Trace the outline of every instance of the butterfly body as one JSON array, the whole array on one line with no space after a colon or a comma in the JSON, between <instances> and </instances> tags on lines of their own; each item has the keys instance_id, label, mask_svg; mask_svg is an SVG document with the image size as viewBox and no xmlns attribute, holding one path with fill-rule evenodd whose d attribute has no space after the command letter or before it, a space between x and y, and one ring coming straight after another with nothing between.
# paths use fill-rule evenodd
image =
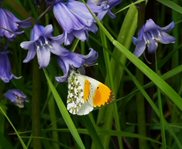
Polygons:
<instances>
[{"instance_id":1,"label":"butterfly body","mask_svg":"<svg viewBox=\"0 0 182 149\"><path fill-rule=\"evenodd\" d=\"M105 104L110 102L112 99L113 98L111 89L104 84L90 77L76 73L75 71L72 71L68 79L68 89L67 104L67 108L70 113L78 115L85 115L91 112L95 107L99 107L105 105Z\"/></svg>"}]
</instances>

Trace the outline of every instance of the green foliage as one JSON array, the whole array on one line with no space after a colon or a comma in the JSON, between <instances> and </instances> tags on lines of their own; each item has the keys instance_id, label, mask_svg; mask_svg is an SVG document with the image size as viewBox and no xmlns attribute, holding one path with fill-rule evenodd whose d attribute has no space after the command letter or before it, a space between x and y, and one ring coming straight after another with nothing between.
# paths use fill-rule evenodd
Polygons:
<instances>
[{"instance_id":1,"label":"green foliage","mask_svg":"<svg viewBox=\"0 0 182 149\"><path fill-rule=\"evenodd\" d=\"M29 40L30 31L26 30L25 34L18 37L15 41L11 42L10 49L13 59L12 63L14 72L23 76L20 80L14 80L7 84L0 83L0 148L17 149L21 148L26 149L30 148L39 149L59 149L63 148L68 149L74 148L111 149L124 149L131 148L148 149L169 148L171 149L182 148L182 125L182 97L182 85L181 74L182 70L181 49L181 38L182 32L180 27L182 18L182 9L180 0L161 0L151 1L139 0L135 2L123 0L113 11L116 15L116 19L111 19L108 15L101 21L91 12L96 20L99 31L95 34L90 33L87 41L83 43L76 38L71 46L66 46L71 50L83 54L88 53L87 50L90 46L100 54L96 65L86 68L86 74L108 85L112 90L115 98L111 103L99 108L94 109L89 115L82 116L72 115L66 110L67 82L56 84L54 77L63 73L56 63L56 58L53 56L51 62L45 70L38 69L36 58L34 63L23 64L22 62L27 52L23 50L18 46L22 41ZM148 54L139 58L133 54L134 46L131 38L136 35L143 24L149 17L159 24L163 25L175 20L176 27L171 34L176 37L176 43L167 45L159 45L157 52L154 55ZM47 7L42 0L41 6L36 6L32 0L4 0L3 7L10 9L21 18L25 18L29 16L33 16L32 22L39 18L38 22L45 25L52 23L54 27L55 36L63 32L49 10L42 16ZM25 92L29 101L25 103L25 109L19 109L4 98L3 93L7 90L14 87L19 88ZM147 11L153 9L155 6L155 12ZM155 14L157 18L152 18Z\"/></svg>"}]
</instances>

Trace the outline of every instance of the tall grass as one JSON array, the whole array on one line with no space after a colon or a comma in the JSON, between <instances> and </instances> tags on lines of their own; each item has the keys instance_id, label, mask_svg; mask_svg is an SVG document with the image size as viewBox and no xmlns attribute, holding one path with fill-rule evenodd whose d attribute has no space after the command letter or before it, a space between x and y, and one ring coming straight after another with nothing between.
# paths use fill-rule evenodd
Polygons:
<instances>
[{"instance_id":1,"label":"tall grass","mask_svg":"<svg viewBox=\"0 0 182 149\"><path fill-rule=\"evenodd\" d=\"M182 119L181 115L182 111L182 97L181 74L182 70L181 49L182 45L181 36L182 9L180 0L163 0L149 1L139 0L134 2L123 0L113 11L116 15L115 20L107 16L101 21L91 12L95 19L99 30L96 34L90 33L88 41L82 42L76 39L68 48L73 51L84 54L88 53L88 48L91 47L99 53L97 64L86 68L86 75L91 77L104 83L111 88L114 95L114 99L111 103L99 108L95 108L90 114L83 116L72 115L66 110L67 90L67 82L63 83L56 83L54 76L63 74L56 62L56 58L52 57L51 62L47 68L40 70L36 59L32 62L24 64L22 62L26 55L26 51L22 50L19 45L23 41L29 40L30 30L26 30L24 34L20 36L10 43L13 70L16 74L24 76L18 80L14 80L7 84L0 82L0 149L17 149L21 148L26 149L30 148L37 149L59 149L63 148L100 149L148 149L169 148L171 149L182 148ZM169 33L176 38L175 44L164 45L160 44L156 53L137 58L133 53L135 47L132 41L133 36L137 37L137 33L145 21L151 17L159 26L164 26L174 20L176 25L174 31ZM4 0L2 7L9 9L20 18L33 17L33 22L46 10L46 6L43 0L41 6L36 6L33 0ZM24 91L28 97L28 101L23 109L19 109L4 98L3 93L10 88L18 88ZM45 15L41 16L38 22L45 25L52 23L54 27L54 32L57 36L62 31L53 16L52 11L48 11ZM155 8L154 12L149 12L150 8Z\"/></svg>"}]
</instances>

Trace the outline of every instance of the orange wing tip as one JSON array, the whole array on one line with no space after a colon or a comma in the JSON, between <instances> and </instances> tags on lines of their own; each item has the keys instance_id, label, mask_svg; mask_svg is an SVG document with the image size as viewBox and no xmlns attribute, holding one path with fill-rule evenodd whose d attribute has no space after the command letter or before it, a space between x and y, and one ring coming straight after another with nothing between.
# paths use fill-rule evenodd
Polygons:
<instances>
[{"instance_id":1,"label":"orange wing tip","mask_svg":"<svg viewBox=\"0 0 182 149\"><path fill-rule=\"evenodd\" d=\"M101 107L105 105L109 104L113 101L115 96L112 94L112 91L110 97L106 100L107 101L99 105L95 106L96 107Z\"/></svg>"},{"instance_id":2,"label":"orange wing tip","mask_svg":"<svg viewBox=\"0 0 182 149\"><path fill-rule=\"evenodd\" d=\"M94 107L100 107L105 105L106 104L110 103L113 99L113 97L114 97L112 92L110 88L105 85L101 83L100 83L97 88L95 92L95 95L93 97L93 103Z\"/></svg>"}]
</instances>

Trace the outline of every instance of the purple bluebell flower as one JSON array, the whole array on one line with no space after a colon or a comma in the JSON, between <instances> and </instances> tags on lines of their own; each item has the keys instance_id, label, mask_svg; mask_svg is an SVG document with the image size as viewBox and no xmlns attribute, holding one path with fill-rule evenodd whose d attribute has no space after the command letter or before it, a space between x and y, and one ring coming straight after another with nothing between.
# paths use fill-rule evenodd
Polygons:
<instances>
[{"instance_id":1,"label":"purple bluebell flower","mask_svg":"<svg viewBox=\"0 0 182 149\"><path fill-rule=\"evenodd\" d=\"M24 106L25 101L26 103L27 96L21 91L17 89L11 89L7 91L4 95L5 97L13 103L20 108L23 108Z\"/></svg>"},{"instance_id":2,"label":"purple bluebell flower","mask_svg":"<svg viewBox=\"0 0 182 149\"><path fill-rule=\"evenodd\" d=\"M173 43L175 42L175 38L172 36L170 36L167 32L171 31L174 27L175 26L174 22L172 22L168 25L164 27L161 27L155 24L155 22L151 19L149 19L139 32L138 34L138 38L133 37L133 41L136 46L135 51L134 49L134 54L138 57L140 57L143 53L145 50L147 45L148 51L150 53L152 53L156 52L158 46L158 42L165 44Z\"/></svg>"},{"instance_id":3,"label":"purple bluebell flower","mask_svg":"<svg viewBox=\"0 0 182 149\"><path fill-rule=\"evenodd\" d=\"M103 19L106 14L108 14L111 18L115 18L115 16L112 12L111 9L120 3L121 3L121 0L88 0L87 3L88 5L95 14L96 12L97 17L101 20Z\"/></svg>"},{"instance_id":4,"label":"purple bluebell flower","mask_svg":"<svg viewBox=\"0 0 182 149\"><path fill-rule=\"evenodd\" d=\"M14 78L17 79L20 77L16 77L13 73L12 75L11 68L11 66L8 55L9 52L5 51L1 52L0 53L0 79L5 83L7 83L12 79Z\"/></svg>"},{"instance_id":5,"label":"purple bluebell flower","mask_svg":"<svg viewBox=\"0 0 182 149\"><path fill-rule=\"evenodd\" d=\"M63 0L56 0L53 7L53 12L56 19L62 28L64 32L62 35L64 40L64 44L67 45L71 44L71 43L74 38L75 37L81 40L81 41L85 41L87 39L88 35L88 31L94 32L94 34L97 30L97 27L95 23L94 19L90 12L88 10L84 3L78 1L72 0L65 1Z\"/></svg>"},{"instance_id":6,"label":"purple bluebell flower","mask_svg":"<svg viewBox=\"0 0 182 149\"><path fill-rule=\"evenodd\" d=\"M45 27L41 25L35 25L32 30L31 35L31 39L30 41L26 41L21 43L20 46L25 49L28 49L28 53L26 58L25 58L23 62L26 63L33 59L35 56L36 53L37 55L38 61L40 68L44 68L47 67L50 61L51 52L52 53L56 55L60 55L62 47L60 45L62 42L62 36L53 37L52 32L53 32L53 28L52 25L48 25Z\"/></svg>"},{"instance_id":7,"label":"purple bluebell flower","mask_svg":"<svg viewBox=\"0 0 182 149\"><path fill-rule=\"evenodd\" d=\"M27 19L22 21L17 18L14 14L7 10L2 8L0 8L0 21L1 19L0 24L0 37L5 37L11 40L15 38L18 35L23 33L23 30L20 29L25 28L32 26L31 25L30 18Z\"/></svg>"},{"instance_id":8,"label":"purple bluebell flower","mask_svg":"<svg viewBox=\"0 0 182 149\"><path fill-rule=\"evenodd\" d=\"M58 82L62 82L66 81L69 74L71 68L80 68L85 65L91 65L96 62L96 61L98 57L98 53L94 50L90 48L90 51L88 55L83 55L71 52L66 49L65 48L63 52L62 50L62 54L61 54L58 59L58 63L62 70L64 74L63 76L57 76L56 79Z\"/></svg>"}]
</instances>

